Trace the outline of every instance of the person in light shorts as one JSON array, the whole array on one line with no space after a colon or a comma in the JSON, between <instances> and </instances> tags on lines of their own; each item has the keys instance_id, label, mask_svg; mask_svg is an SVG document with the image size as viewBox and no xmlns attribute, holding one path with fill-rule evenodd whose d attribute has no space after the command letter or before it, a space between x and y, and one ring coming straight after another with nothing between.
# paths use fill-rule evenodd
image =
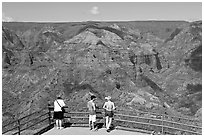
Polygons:
<instances>
[{"instance_id":1,"label":"person in light shorts","mask_svg":"<svg viewBox=\"0 0 204 137\"><path fill-rule=\"evenodd\" d=\"M92 122L96 122L96 115L89 115L89 121Z\"/></svg>"},{"instance_id":2,"label":"person in light shorts","mask_svg":"<svg viewBox=\"0 0 204 137\"><path fill-rule=\"evenodd\" d=\"M107 132L110 132L110 128L112 121L113 117L114 113L113 115L113 109L114 111L115 107L114 103L110 101L111 97L109 96L104 98L108 101L106 102L105 102L103 107L105 110L106 124Z\"/></svg>"},{"instance_id":3,"label":"person in light shorts","mask_svg":"<svg viewBox=\"0 0 204 137\"><path fill-rule=\"evenodd\" d=\"M89 124L90 130L94 129L95 124L96 120L96 106L94 100L95 102L96 97L95 96L91 96L91 100L87 103L87 107L89 111Z\"/></svg>"}]
</instances>

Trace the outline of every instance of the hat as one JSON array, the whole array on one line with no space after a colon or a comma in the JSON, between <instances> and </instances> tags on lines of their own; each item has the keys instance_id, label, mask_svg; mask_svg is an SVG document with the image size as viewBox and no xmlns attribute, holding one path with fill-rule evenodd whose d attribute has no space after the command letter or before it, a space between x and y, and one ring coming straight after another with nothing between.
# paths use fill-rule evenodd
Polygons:
<instances>
[{"instance_id":1,"label":"hat","mask_svg":"<svg viewBox=\"0 0 204 137\"><path fill-rule=\"evenodd\" d=\"M109 96L105 97L105 99L110 100L111 98L112 97Z\"/></svg>"}]
</instances>

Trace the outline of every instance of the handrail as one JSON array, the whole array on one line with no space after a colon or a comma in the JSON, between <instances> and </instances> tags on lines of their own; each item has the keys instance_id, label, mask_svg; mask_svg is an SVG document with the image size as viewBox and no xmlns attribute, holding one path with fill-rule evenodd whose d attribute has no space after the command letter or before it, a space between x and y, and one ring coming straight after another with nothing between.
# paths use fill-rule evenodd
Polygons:
<instances>
[{"instance_id":1,"label":"handrail","mask_svg":"<svg viewBox=\"0 0 204 137\"><path fill-rule=\"evenodd\" d=\"M175 116L164 114L163 115L165 116L175 118L182 119L190 121L200 121L196 119L192 119L191 117L183 117ZM130 111L126 110L124 111L132 112L136 112L149 114L152 115L150 114L157 115L162 115L160 113L152 112L147 112L139 110ZM119 112L119 110L116 110L116 112ZM120 108L120 110L121 110L121 109Z\"/></svg>"},{"instance_id":2,"label":"handrail","mask_svg":"<svg viewBox=\"0 0 204 137\"><path fill-rule=\"evenodd\" d=\"M118 115L126 117L138 118L143 119L153 120L158 121L169 122L170 123L182 125L186 126L199 128L202 129L202 127L192 125L188 125L183 123L180 123L172 121L165 120L159 119L149 118L137 116L127 115L120 114L116 114L114 115Z\"/></svg>"},{"instance_id":3,"label":"handrail","mask_svg":"<svg viewBox=\"0 0 204 137\"><path fill-rule=\"evenodd\" d=\"M182 125L184 126L191 127L199 129L202 129L202 127L201 127L190 125L185 124L172 121L165 120L159 119L148 118L144 117L136 116L126 115L120 114L116 114L114 115L123 116L136 118L150 120L165 122L172 124L177 124L182 126ZM189 133L200 134L200 133L189 130L186 130L182 128L177 128L172 126L168 126L161 124L154 124L147 122L148 123L144 122L136 122L141 124L150 125L157 126L171 129L175 129L180 131L184 131ZM81 118L89 118L87 117L70 117L74 119ZM89 112L81 112L80 113L86 114ZM76 114L79 112L70 112L73 114L75 113ZM129 121L127 120L122 120L127 122ZM117 119L115 120L119 120L121 119ZM133 122L132 120L131 122Z\"/></svg>"},{"instance_id":4,"label":"handrail","mask_svg":"<svg viewBox=\"0 0 204 137\"><path fill-rule=\"evenodd\" d=\"M70 117L73 119L88 119L90 117Z\"/></svg>"},{"instance_id":5,"label":"handrail","mask_svg":"<svg viewBox=\"0 0 204 137\"><path fill-rule=\"evenodd\" d=\"M186 131L193 133L197 133L199 132L194 132L190 130L186 130L181 128L176 128L171 126L167 126L159 124L155 124L144 122L140 122L132 121L131 122L134 122L142 124L154 125L155 126L164 127L174 129L185 131L188 132ZM144 118L146 117L131 116L128 115L114 114L117 115L129 117L138 118L151 120L160 121L162 122L162 120L160 119ZM164 121L164 122L168 122L174 124L174 123L185 126L196 128L202 129L202 127L195 126L183 124L181 123L173 122L165 120ZM70 118L77 119L88 119L88 117L72 117ZM115 120L121 121L119 120L129 122L131 121L118 119L117 119ZM74 113L73 111L72 113Z\"/></svg>"},{"instance_id":6,"label":"handrail","mask_svg":"<svg viewBox=\"0 0 204 137\"><path fill-rule=\"evenodd\" d=\"M150 125L160 127L164 127L172 129L174 129L187 132L196 134L200 134L201 133L191 131L178 128L168 126L155 124L149 123L140 122L132 121L127 120L115 119L117 121L126 122L138 124Z\"/></svg>"},{"instance_id":7,"label":"handrail","mask_svg":"<svg viewBox=\"0 0 204 137\"><path fill-rule=\"evenodd\" d=\"M202 129L202 127L192 125L188 125L183 123L174 122L174 121L163 120L164 122L168 122L169 123L181 125L190 127Z\"/></svg>"},{"instance_id":8,"label":"handrail","mask_svg":"<svg viewBox=\"0 0 204 137\"><path fill-rule=\"evenodd\" d=\"M18 119L19 120L21 120L33 115L37 113L39 113L43 110L45 109L40 109L42 110L37 111L23 117Z\"/></svg>"},{"instance_id":9,"label":"handrail","mask_svg":"<svg viewBox=\"0 0 204 137\"><path fill-rule=\"evenodd\" d=\"M9 125L13 124L19 120L14 120L16 121L13 121L2 126L2 128L3 128Z\"/></svg>"},{"instance_id":10,"label":"handrail","mask_svg":"<svg viewBox=\"0 0 204 137\"><path fill-rule=\"evenodd\" d=\"M67 112L70 114L77 114L75 113L80 114L89 114L89 112Z\"/></svg>"},{"instance_id":11,"label":"handrail","mask_svg":"<svg viewBox=\"0 0 204 137\"><path fill-rule=\"evenodd\" d=\"M183 126L191 127L199 129L202 129L202 127L195 126L183 124L183 123L172 122L170 121L165 120L162 122L166 122L172 124L177 124ZM138 118L147 119L145 118L134 116L130 116L126 115L126 117L131 117L135 118L134 117ZM151 119L149 120L161 121L163 120L157 119ZM163 125L159 124L156 124L156 125L165 127L166 125L165 125L161 124ZM140 122L142 123L146 123L150 125L152 124L148 122ZM167 126L167 127L176 128L172 126L171 126ZM185 130L184 128L180 128L178 129ZM188 130L189 132L192 130ZM119 120L120 120L120 119L119 118Z\"/></svg>"},{"instance_id":12,"label":"handrail","mask_svg":"<svg viewBox=\"0 0 204 137\"><path fill-rule=\"evenodd\" d=\"M3 132L1 133L4 134L17 128L19 127L17 126L14 127Z\"/></svg>"},{"instance_id":13,"label":"handrail","mask_svg":"<svg viewBox=\"0 0 204 137\"><path fill-rule=\"evenodd\" d=\"M198 119L194 119L191 117L186 117L188 116L184 117L175 116L164 114L163 115L168 117L181 119L191 121L200 121ZM138 110L131 111L125 110L125 111L132 112L138 112L148 114L152 115L150 114L155 115L162 115L159 113L153 112L149 112ZM116 112L120 112L120 110L124 111L123 110L121 109L117 109ZM49 108L54 108L54 106L49 106ZM65 106L65 108L71 108L69 106ZM84 109L87 107L83 107ZM102 109L104 108L100 108L98 109Z\"/></svg>"},{"instance_id":14,"label":"handrail","mask_svg":"<svg viewBox=\"0 0 204 137\"><path fill-rule=\"evenodd\" d=\"M24 125L34 120L44 116L48 114L48 112L45 113L35 118L29 120L21 124L20 123L20 127L22 125Z\"/></svg>"},{"instance_id":15,"label":"handrail","mask_svg":"<svg viewBox=\"0 0 204 137\"><path fill-rule=\"evenodd\" d=\"M192 125L188 125L186 124L173 121L166 120L164 119L165 120L159 119L150 118L146 117L136 116L128 115L120 114L116 113L115 115L124 116L136 118L145 119L151 120L160 121L168 122L174 124L178 124L190 127L198 128L202 129L202 127ZM69 112L71 114L75 114L73 113L77 114L76 113L86 114L89 112Z\"/></svg>"},{"instance_id":16,"label":"handrail","mask_svg":"<svg viewBox=\"0 0 204 137\"><path fill-rule=\"evenodd\" d=\"M25 125L30 122L34 120L44 116L48 114L49 114L49 112L45 112L44 111L46 109L42 109L38 111L37 111L23 117L9 123L4 125L3 128L4 128L12 124L17 123L17 125L12 128L7 130L2 133L3 134L8 133L6 132L12 131L17 128L18 131L12 134L20 134L22 131L27 129L33 126L46 120L50 118L48 117L44 118L44 119L37 122L23 129L20 129L21 126ZM35 114L40 113L40 112L44 112L43 114L41 114L41 115L34 118L23 123L21 123L19 122L26 118L30 117Z\"/></svg>"},{"instance_id":17,"label":"handrail","mask_svg":"<svg viewBox=\"0 0 204 137\"><path fill-rule=\"evenodd\" d=\"M196 129L188 129L187 127L192 128L202 129L202 127L192 125L188 125L186 124L173 121L171 121L163 119L164 115L160 114L155 114L162 116L162 119L151 118L147 117L137 116L122 114L117 113L120 111L116 111L116 114L114 114L120 118L121 119L115 119L116 121L127 122L135 123L140 124L153 126L162 127L162 131L163 133L163 128L172 129L180 131L184 131L184 132L196 134L201 134L198 132L191 131ZM31 127L48 119L49 121L49 126L52 122L51 121L51 113L54 111L52 110L53 106L48 106L48 112L43 110L37 111L30 114L14 121L4 125L3 128L4 128L9 125L14 123L17 122L17 125L14 127L3 132L2 134L4 134L17 128L17 132L15 132L15 134L19 134L23 131ZM48 114L48 117L44 118L41 120L28 126L22 129L20 129L20 127L27 124L32 121L36 120ZM146 122L142 122L126 120L122 118L122 120L121 117L144 119L145 120L149 120ZM23 123L20 123L22 120L35 114L42 112L44 113L39 115L34 118L30 119L27 121ZM71 114L81 114L85 115L89 113L90 112L77 112L69 111L71 112L66 111L66 113ZM66 118L79 119L88 119L88 117L82 116L77 116L71 117L70 116ZM163 122L158 124L151 123L154 121L158 121ZM185 127L181 128L178 128L179 125L184 126L186 126L186 130ZM169 125L164 125L166 122L166 124L173 124L173 125L167 126ZM79 124L79 122L75 122L73 123ZM147 112L146 112L142 112L144 113L151 114ZM174 125L175 124L177 124L175 128ZM65 108L70 108L66 106ZM171 117L173 116L168 116L168 115L166 116ZM99 112L101 112L100 110ZM101 114L103 114L102 112ZM82 121L81 123L83 123Z\"/></svg>"},{"instance_id":18,"label":"handrail","mask_svg":"<svg viewBox=\"0 0 204 137\"><path fill-rule=\"evenodd\" d=\"M47 117L43 119L27 127L23 129L20 130L23 131L35 125L44 121L48 119L48 117Z\"/></svg>"},{"instance_id":19,"label":"handrail","mask_svg":"<svg viewBox=\"0 0 204 137\"><path fill-rule=\"evenodd\" d=\"M45 108L44 108L40 110L32 113L23 117L13 121L2 126L5 127L18 121L19 120L21 120L33 115L42 111L43 110L45 110Z\"/></svg>"}]
</instances>

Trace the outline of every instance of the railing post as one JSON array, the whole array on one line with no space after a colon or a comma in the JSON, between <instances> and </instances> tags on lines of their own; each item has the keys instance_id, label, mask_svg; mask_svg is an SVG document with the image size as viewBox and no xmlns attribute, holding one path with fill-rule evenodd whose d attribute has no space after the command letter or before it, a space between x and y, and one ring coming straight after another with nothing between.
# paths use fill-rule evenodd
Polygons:
<instances>
[{"instance_id":1,"label":"railing post","mask_svg":"<svg viewBox=\"0 0 204 137\"><path fill-rule=\"evenodd\" d=\"M164 114L162 112L162 135L164 135L164 126L163 128L164 125L164 121L163 123L164 118Z\"/></svg>"},{"instance_id":2,"label":"railing post","mask_svg":"<svg viewBox=\"0 0 204 137\"><path fill-rule=\"evenodd\" d=\"M48 104L48 115L49 123L49 127L51 124L51 113L50 108L50 104Z\"/></svg>"},{"instance_id":3,"label":"railing post","mask_svg":"<svg viewBox=\"0 0 204 137\"><path fill-rule=\"evenodd\" d=\"M21 131L20 128L20 120L17 120L18 126L18 134L19 136Z\"/></svg>"}]
</instances>

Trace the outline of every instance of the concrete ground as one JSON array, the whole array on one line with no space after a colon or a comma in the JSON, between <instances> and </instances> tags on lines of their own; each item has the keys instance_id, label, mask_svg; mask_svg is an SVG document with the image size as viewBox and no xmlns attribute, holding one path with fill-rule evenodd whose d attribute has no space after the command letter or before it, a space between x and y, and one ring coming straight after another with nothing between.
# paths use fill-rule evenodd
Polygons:
<instances>
[{"instance_id":1,"label":"concrete ground","mask_svg":"<svg viewBox=\"0 0 204 137\"><path fill-rule=\"evenodd\" d=\"M43 135L145 135L144 133L136 132L127 131L123 130L115 130L117 129L110 131L112 132L107 132L105 128L102 128L97 131L90 131L89 128L85 127L69 127L61 129L58 129L55 127L50 130L44 133Z\"/></svg>"}]
</instances>

